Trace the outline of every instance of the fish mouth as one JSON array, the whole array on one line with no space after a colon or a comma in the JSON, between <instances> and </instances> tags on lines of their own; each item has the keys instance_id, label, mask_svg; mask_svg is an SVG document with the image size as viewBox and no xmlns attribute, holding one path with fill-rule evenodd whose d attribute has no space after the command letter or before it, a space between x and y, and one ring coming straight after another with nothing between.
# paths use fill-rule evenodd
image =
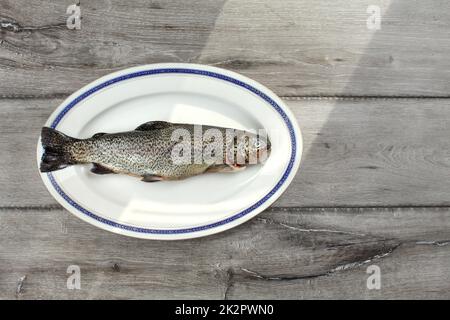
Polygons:
<instances>
[{"instance_id":1,"label":"fish mouth","mask_svg":"<svg viewBox=\"0 0 450 320\"><path fill-rule=\"evenodd\" d=\"M269 137L265 137L264 139L265 141L265 147L258 150L257 149L257 154L258 162L261 163L265 163L270 155L271 153L271 143Z\"/></svg>"},{"instance_id":2,"label":"fish mouth","mask_svg":"<svg viewBox=\"0 0 450 320\"><path fill-rule=\"evenodd\" d=\"M271 150L271 143L269 137L267 137L266 140L266 149L268 153L268 155L270 154Z\"/></svg>"},{"instance_id":3,"label":"fish mouth","mask_svg":"<svg viewBox=\"0 0 450 320\"><path fill-rule=\"evenodd\" d=\"M270 152L271 150L271 145L272 147L271 141L268 135L267 137L266 135L265 140L266 148L264 148L268 151L266 152Z\"/></svg>"}]
</instances>

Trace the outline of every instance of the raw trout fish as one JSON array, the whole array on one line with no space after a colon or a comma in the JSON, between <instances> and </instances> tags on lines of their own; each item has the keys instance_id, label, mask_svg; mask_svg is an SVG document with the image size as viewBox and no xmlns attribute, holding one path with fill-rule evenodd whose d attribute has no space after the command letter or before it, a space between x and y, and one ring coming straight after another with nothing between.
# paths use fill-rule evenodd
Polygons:
<instances>
[{"instance_id":1,"label":"raw trout fish","mask_svg":"<svg viewBox=\"0 0 450 320\"><path fill-rule=\"evenodd\" d=\"M71 165L93 163L91 172L97 174L125 174L141 178L145 182L153 182L165 180L178 180L208 172L233 172L241 170L247 166L263 162L270 152L270 142L268 138L244 131L219 127L201 126L200 134L194 129L195 125L189 124L179 124L161 121L152 121L141 125L133 131L116 133L98 133L87 139L78 139L70 137L54 129L47 127L42 127L41 140L44 150L40 166L40 172L49 172L62 169ZM214 137L205 138L208 130L220 134L222 138ZM184 160L174 159L174 155L178 157L185 155ZM189 137L181 145L182 137ZM210 157L204 157L205 151L209 152ZM236 133L233 137L229 135L229 131ZM238 138L240 134L244 139Z\"/></svg>"}]
</instances>

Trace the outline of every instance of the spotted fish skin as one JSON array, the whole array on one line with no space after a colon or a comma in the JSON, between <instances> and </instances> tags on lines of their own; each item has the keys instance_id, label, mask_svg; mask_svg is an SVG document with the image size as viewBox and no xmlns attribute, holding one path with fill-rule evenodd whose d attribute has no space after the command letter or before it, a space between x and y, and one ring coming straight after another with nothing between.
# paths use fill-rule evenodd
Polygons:
<instances>
[{"instance_id":1,"label":"spotted fish skin","mask_svg":"<svg viewBox=\"0 0 450 320\"><path fill-rule=\"evenodd\" d=\"M195 125L189 124L176 124L160 121L154 121L143 124L133 131L107 134L103 133L96 133L92 138L84 139L77 139L69 137L53 129L44 127L42 131L41 138L45 151L41 163L41 172L47 172L61 169L73 164L93 163L94 167L91 171L98 174L113 173L120 173L140 177L145 181L175 180L182 179L209 171L234 171L229 168L244 167L249 164L237 166L229 163L225 165L228 155L240 149L236 141L228 139L226 130L230 129L220 127L202 126L201 135L196 134ZM191 137L192 158L188 163L174 163L172 153L175 146L180 141L172 139L174 130L181 130ZM212 163L201 159L196 161L194 154L201 154L208 147L221 149L223 156L221 163ZM221 141L217 141L212 138L204 140L202 133L210 129L215 129L225 138ZM248 160L250 153L257 153L262 148L253 148L248 141L245 146L240 146ZM267 151L270 151L270 142L266 141ZM244 133L249 136L256 136L249 133Z\"/></svg>"}]
</instances>

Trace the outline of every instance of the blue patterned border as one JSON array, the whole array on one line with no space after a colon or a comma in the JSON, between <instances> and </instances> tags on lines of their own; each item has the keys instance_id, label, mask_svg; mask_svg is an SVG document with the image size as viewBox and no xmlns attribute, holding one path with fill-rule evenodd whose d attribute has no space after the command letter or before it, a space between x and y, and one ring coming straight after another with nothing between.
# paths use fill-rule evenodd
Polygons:
<instances>
[{"instance_id":1,"label":"blue patterned border","mask_svg":"<svg viewBox=\"0 0 450 320\"><path fill-rule=\"evenodd\" d=\"M197 232L213 228L227 224L248 214L260 206L265 202L281 187L288 177L294 165L296 152L296 138L291 121L277 103L264 93L257 89L241 81L228 76L213 72L195 69L181 68L161 68L150 70L140 71L117 77L94 87L80 95L72 101L60 112L50 126L55 129L66 113L81 101L96 92L111 85L128 79L157 74L167 74L171 73L188 74L192 74L220 79L229 82L246 89L260 97L268 103L280 114L288 128L290 134L292 150L289 163L281 179L270 192L257 202L248 208L229 218L210 224L193 228L177 229L150 229L135 227L118 223L98 216L82 207L68 196L57 183L52 173L46 173L49 179L58 194L72 206L84 214L100 222L116 228L139 233L160 234L179 234Z\"/></svg>"}]
</instances>

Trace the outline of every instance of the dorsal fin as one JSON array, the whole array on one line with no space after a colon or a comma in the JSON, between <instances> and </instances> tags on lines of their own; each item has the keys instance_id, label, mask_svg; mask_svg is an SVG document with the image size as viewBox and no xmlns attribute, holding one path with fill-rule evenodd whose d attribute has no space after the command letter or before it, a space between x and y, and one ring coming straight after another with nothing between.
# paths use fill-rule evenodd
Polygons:
<instances>
[{"instance_id":1,"label":"dorsal fin","mask_svg":"<svg viewBox=\"0 0 450 320\"><path fill-rule=\"evenodd\" d=\"M104 135L106 135L106 133L100 132L98 133L97 133L92 136L92 138L96 138L100 137Z\"/></svg>"},{"instance_id":2,"label":"dorsal fin","mask_svg":"<svg viewBox=\"0 0 450 320\"><path fill-rule=\"evenodd\" d=\"M141 131L146 131L150 130L161 129L171 126L171 123L163 121L151 121L140 125L134 130Z\"/></svg>"}]
</instances>

